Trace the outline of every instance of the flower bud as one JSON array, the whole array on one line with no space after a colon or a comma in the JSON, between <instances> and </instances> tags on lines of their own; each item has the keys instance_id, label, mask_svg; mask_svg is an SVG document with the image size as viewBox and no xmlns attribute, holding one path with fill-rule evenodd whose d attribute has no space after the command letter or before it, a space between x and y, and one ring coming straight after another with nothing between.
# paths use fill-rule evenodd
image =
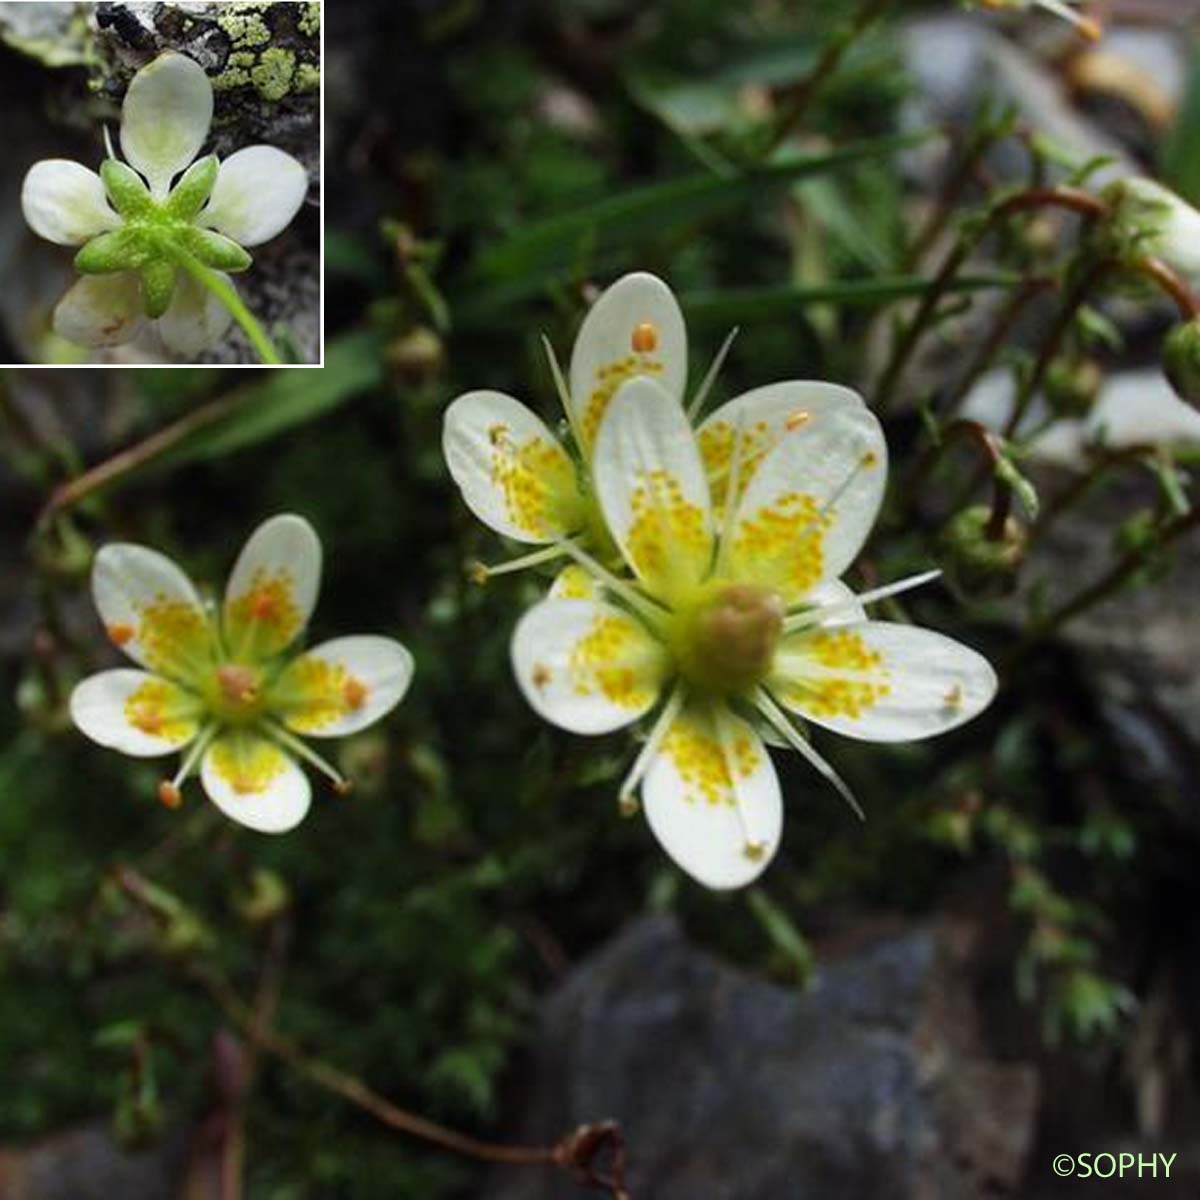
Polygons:
<instances>
[{"instance_id":1,"label":"flower bud","mask_svg":"<svg viewBox=\"0 0 1200 1200\"><path fill-rule=\"evenodd\" d=\"M1113 243L1112 251L1122 258L1158 257L1178 273L1192 279L1200 278L1200 213L1171 190L1149 178L1134 177L1116 181L1105 189L1103 197L1112 209L1105 232Z\"/></svg>"},{"instance_id":2,"label":"flower bud","mask_svg":"<svg viewBox=\"0 0 1200 1200\"><path fill-rule=\"evenodd\" d=\"M1165 374L1179 397L1190 404L1200 407L1200 317L1175 327L1164 340L1162 354Z\"/></svg>"},{"instance_id":3,"label":"flower bud","mask_svg":"<svg viewBox=\"0 0 1200 1200\"><path fill-rule=\"evenodd\" d=\"M403 381L414 385L428 382L439 374L444 364L445 354L443 342L436 332L425 326L417 326L392 342L387 349L387 360Z\"/></svg>"},{"instance_id":4,"label":"flower bud","mask_svg":"<svg viewBox=\"0 0 1200 1200\"><path fill-rule=\"evenodd\" d=\"M1095 360L1084 359L1060 358L1052 362L1046 376L1044 390L1047 403L1056 415L1071 418L1086 417L1094 407L1103 384L1103 374Z\"/></svg>"},{"instance_id":5,"label":"flower bud","mask_svg":"<svg viewBox=\"0 0 1200 1200\"><path fill-rule=\"evenodd\" d=\"M948 523L941 536L941 547L947 579L961 595L977 599L987 599L1008 595L1015 589L1027 549L1027 533L1016 517L1008 516L1000 537L989 537L987 528L992 517L988 505L976 505L963 510Z\"/></svg>"}]
</instances>

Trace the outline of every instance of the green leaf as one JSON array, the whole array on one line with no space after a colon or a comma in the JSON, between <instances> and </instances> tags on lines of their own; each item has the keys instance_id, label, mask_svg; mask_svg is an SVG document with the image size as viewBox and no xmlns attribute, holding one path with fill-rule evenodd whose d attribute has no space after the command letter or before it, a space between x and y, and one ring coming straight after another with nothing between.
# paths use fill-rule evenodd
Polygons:
<instances>
[{"instance_id":1,"label":"green leaf","mask_svg":"<svg viewBox=\"0 0 1200 1200\"><path fill-rule=\"evenodd\" d=\"M473 296L469 286L456 310L472 315L483 309L500 308L539 289L548 275L574 265L582 246L588 245L595 256L601 258L681 227L696 224L761 201L770 193L795 181L866 159L884 157L919 144L932 135L923 134L885 137L854 143L828 154L798 156L790 160L725 178L705 173L629 190L577 210L527 225L481 255L468 283L475 288L494 285L485 297Z\"/></svg>"},{"instance_id":2,"label":"green leaf","mask_svg":"<svg viewBox=\"0 0 1200 1200\"><path fill-rule=\"evenodd\" d=\"M272 438L283 432L322 417L355 396L379 385L383 378L382 347L372 332L358 332L340 337L327 346L324 369L273 371L264 382L244 389L228 415L205 427L167 454L162 461L174 464L217 457Z\"/></svg>"},{"instance_id":3,"label":"green leaf","mask_svg":"<svg viewBox=\"0 0 1200 1200\"><path fill-rule=\"evenodd\" d=\"M1164 180L1182 196L1193 204L1200 204L1200 49L1193 56L1186 92L1172 128L1162 147L1162 173Z\"/></svg>"}]
</instances>

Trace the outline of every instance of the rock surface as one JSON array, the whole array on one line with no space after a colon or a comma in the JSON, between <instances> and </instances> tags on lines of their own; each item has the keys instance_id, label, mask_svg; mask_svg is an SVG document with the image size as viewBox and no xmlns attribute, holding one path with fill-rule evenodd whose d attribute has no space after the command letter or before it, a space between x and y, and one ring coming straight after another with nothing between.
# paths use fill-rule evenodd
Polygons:
<instances>
[{"instance_id":1,"label":"rock surface","mask_svg":"<svg viewBox=\"0 0 1200 1200\"><path fill-rule=\"evenodd\" d=\"M927 928L886 938L821 968L808 991L796 991L739 972L689 945L673 922L647 918L579 967L548 1003L531 1072L534 1082L520 1134L527 1139L551 1140L574 1123L617 1116L630 1142L630 1194L660 1200L874 1200L963 1200L1007 1193L1020 1180L1033 1132L1038 1083L1031 1066L996 1062L980 1052L969 1002L954 982L962 972L946 971L948 947ZM556 1178L534 1172L508 1172L486 1191L497 1200L566 1200L577 1195Z\"/></svg>"}]
</instances>

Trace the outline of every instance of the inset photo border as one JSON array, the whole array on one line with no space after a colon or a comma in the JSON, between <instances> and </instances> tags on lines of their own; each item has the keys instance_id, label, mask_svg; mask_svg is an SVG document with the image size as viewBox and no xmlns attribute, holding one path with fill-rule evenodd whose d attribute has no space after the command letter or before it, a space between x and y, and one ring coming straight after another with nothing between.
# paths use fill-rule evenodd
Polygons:
<instances>
[{"instance_id":1,"label":"inset photo border","mask_svg":"<svg viewBox=\"0 0 1200 1200\"><path fill-rule=\"evenodd\" d=\"M321 367L324 359L322 10L318 0L66 3L55 0L0 0L0 105L5 133L0 176L0 364L25 367L286 366Z\"/></svg>"}]
</instances>

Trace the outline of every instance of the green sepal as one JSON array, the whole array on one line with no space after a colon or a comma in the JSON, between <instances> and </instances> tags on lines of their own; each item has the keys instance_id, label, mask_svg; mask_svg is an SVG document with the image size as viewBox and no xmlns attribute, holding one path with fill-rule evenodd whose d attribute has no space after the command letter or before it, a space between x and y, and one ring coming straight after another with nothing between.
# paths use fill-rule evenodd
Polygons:
<instances>
[{"instance_id":1,"label":"green sepal","mask_svg":"<svg viewBox=\"0 0 1200 1200\"><path fill-rule=\"evenodd\" d=\"M103 233L88 241L77 253L74 260L74 267L82 274L104 274L127 270L136 270L142 267L154 252L142 233L129 227Z\"/></svg>"},{"instance_id":2,"label":"green sepal","mask_svg":"<svg viewBox=\"0 0 1200 1200\"><path fill-rule=\"evenodd\" d=\"M162 316L169 306L174 294L176 283L176 268L169 260L160 258L149 261L141 269L140 273L142 288L144 313L147 317L153 319Z\"/></svg>"},{"instance_id":3,"label":"green sepal","mask_svg":"<svg viewBox=\"0 0 1200 1200\"><path fill-rule=\"evenodd\" d=\"M192 163L171 192L165 206L169 215L178 219L189 221L195 217L209 199L217 178L219 163L216 155L209 155Z\"/></svg>"},{"instance_id":4,"label":"green sepal","mask_svg":"<svg viewBox=\"0 0 1200 1200\"><path fill-rule=\"evenodd\" d=\"M108 158L101 164L100 173L110 200L117 212L126 218L146 215L155 206L147 187L139 175L126 164L114 158Z\"/></svg>"},{"instance_id":5,"label":"green sepal","mask_svg":"<svg viewBox=\"0 0 1200 1200\"><path fill-rule=\"evenodd\" d=\"M206 266L224 271L235 272L246 270L252 263L252 256L234 241L212 231L190 226L176 233L175 239L178 245Z\"/></svg>"}]
</instances>

